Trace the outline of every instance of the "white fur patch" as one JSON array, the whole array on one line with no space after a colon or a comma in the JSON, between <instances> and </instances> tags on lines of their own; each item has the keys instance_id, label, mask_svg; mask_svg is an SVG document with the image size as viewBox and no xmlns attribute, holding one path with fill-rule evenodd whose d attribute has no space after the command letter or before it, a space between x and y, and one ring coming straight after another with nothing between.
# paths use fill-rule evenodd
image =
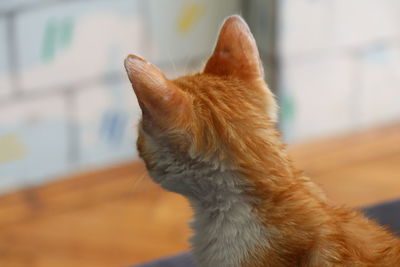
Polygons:
<instances>
[{"instance_id":1,"label":"white fur patch","mask_svg":"<svg viewBox=\"0 0 400 267\"><path fill-rule=\"evenodd\" d=\"M244 190L250 186L246 180L240 177L233 171L225 170L216 164L212 164L193 159L186 155L181 155L165 146L156 144L151 137L146 136L147 149L153 152L154 158L152 164L153 168L149 172L151 177L165 189L182 194L188 198L195 212L194 219L191 226L195 233L191 240L193 248L193 255L201 267L239 267L244 260L258 256L253 254L258 249L268 249L268 232L252 209L256 200L246 194Z\"/></svg>"}]
</instances>

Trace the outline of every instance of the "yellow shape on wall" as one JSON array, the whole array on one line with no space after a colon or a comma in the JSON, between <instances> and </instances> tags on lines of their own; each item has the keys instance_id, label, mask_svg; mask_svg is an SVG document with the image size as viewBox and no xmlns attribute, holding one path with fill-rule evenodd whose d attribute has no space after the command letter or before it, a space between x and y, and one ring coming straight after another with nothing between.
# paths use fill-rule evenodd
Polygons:
<instances>
[{"instance_id":1,"label":"yellow shape on wall","mask_svg":"<svg viewBox=\"0 0 400 267\"><path fill-rule=\"evenodd\" d=\"M177 26L178 32L182 34L186 34L191 31L197 22L198 22L205 12L205 8L199 4L197 3L193 3L191 4L185 5L179 17L178 23Z\"/></svg>"},{"instance_id":2,"label":"yellow shape on wall","mask_svg":"<svg viewBox=\"0 0 400 267\"><path fill-rule=\"evenodd\" d=\"M1 136L0 137L0 164L3 163L19 159L25 156L26 154L26 149L20 138L17 134L9 134Z\"/></svg>"}]
</instances>

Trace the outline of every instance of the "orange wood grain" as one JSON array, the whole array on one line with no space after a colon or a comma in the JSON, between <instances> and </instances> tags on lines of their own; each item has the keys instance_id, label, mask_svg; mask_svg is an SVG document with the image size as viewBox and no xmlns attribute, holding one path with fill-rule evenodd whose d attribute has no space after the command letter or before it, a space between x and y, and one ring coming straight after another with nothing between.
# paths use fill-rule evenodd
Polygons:
<instances>
[{"instance_id":1,"label":"orange wood grain","mask_svg":"<svg viewBox=\"0 0 400 267\"><path fill-rule=\"evenodd\" d=\"M63 266L86 267L125 266L180 252L190 248L187 240L191 233L187 225L192 215L189 205L183 197L162 190L147 177L142 163L134 162L102 170L88 172L70 177L39 187L8 194L0 197L0 266L21 266L44 267ZM360 206L400 197L400 124L380 129L330 139L292 146L289 150L297 166L321 185L334 201L351 206Z\"/></svg>"}]
</instances>

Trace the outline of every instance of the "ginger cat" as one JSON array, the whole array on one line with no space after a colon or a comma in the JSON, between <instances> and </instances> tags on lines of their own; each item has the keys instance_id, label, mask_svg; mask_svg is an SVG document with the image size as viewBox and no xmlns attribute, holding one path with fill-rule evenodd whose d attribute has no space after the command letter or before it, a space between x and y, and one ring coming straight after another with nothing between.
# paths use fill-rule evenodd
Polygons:
<instances>
[{"instance_id":1,"label":"ginger cat","mask_svg":"<svg viewBox=\"0 0 400 267\"><path fill-rule=\"evenodd\" d=\"M400 240L358 212L330 204L316 185L296 171L288 157L276 127L277 110L274 96L263 81L263 71L255 41L245 22L238 16L232 16L226 20L220 32L216 46L202 73L189 75L173 80L168 80L161 71L138 56L130 55L125 61L125 66L142 111L137 147L152 179L166 189L184 195L192 205L195 214L192 226L195 234L191 240L195 259L201 267L328 266L400 266Z\"/></svg>"}]
</instances>

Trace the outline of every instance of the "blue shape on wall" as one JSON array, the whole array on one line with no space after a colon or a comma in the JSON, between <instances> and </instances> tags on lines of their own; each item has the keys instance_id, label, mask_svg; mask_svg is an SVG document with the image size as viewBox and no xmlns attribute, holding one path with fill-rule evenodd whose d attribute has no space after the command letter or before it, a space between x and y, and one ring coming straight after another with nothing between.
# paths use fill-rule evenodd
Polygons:
<instances>
[{"instance_id":1,"label":"blue shape on wall","mask_svg":"<svg viewBox=\"0 0 400 267\"><path fill-rule=\"evenodd\" d=\"M100 128L100 135L108 144L116 146L120 145L124 137L124 133L126 128L128 119L127 115L124 111L118 110L107 110L104 114L101 121Z\"/></svg>"}]
</instances>

